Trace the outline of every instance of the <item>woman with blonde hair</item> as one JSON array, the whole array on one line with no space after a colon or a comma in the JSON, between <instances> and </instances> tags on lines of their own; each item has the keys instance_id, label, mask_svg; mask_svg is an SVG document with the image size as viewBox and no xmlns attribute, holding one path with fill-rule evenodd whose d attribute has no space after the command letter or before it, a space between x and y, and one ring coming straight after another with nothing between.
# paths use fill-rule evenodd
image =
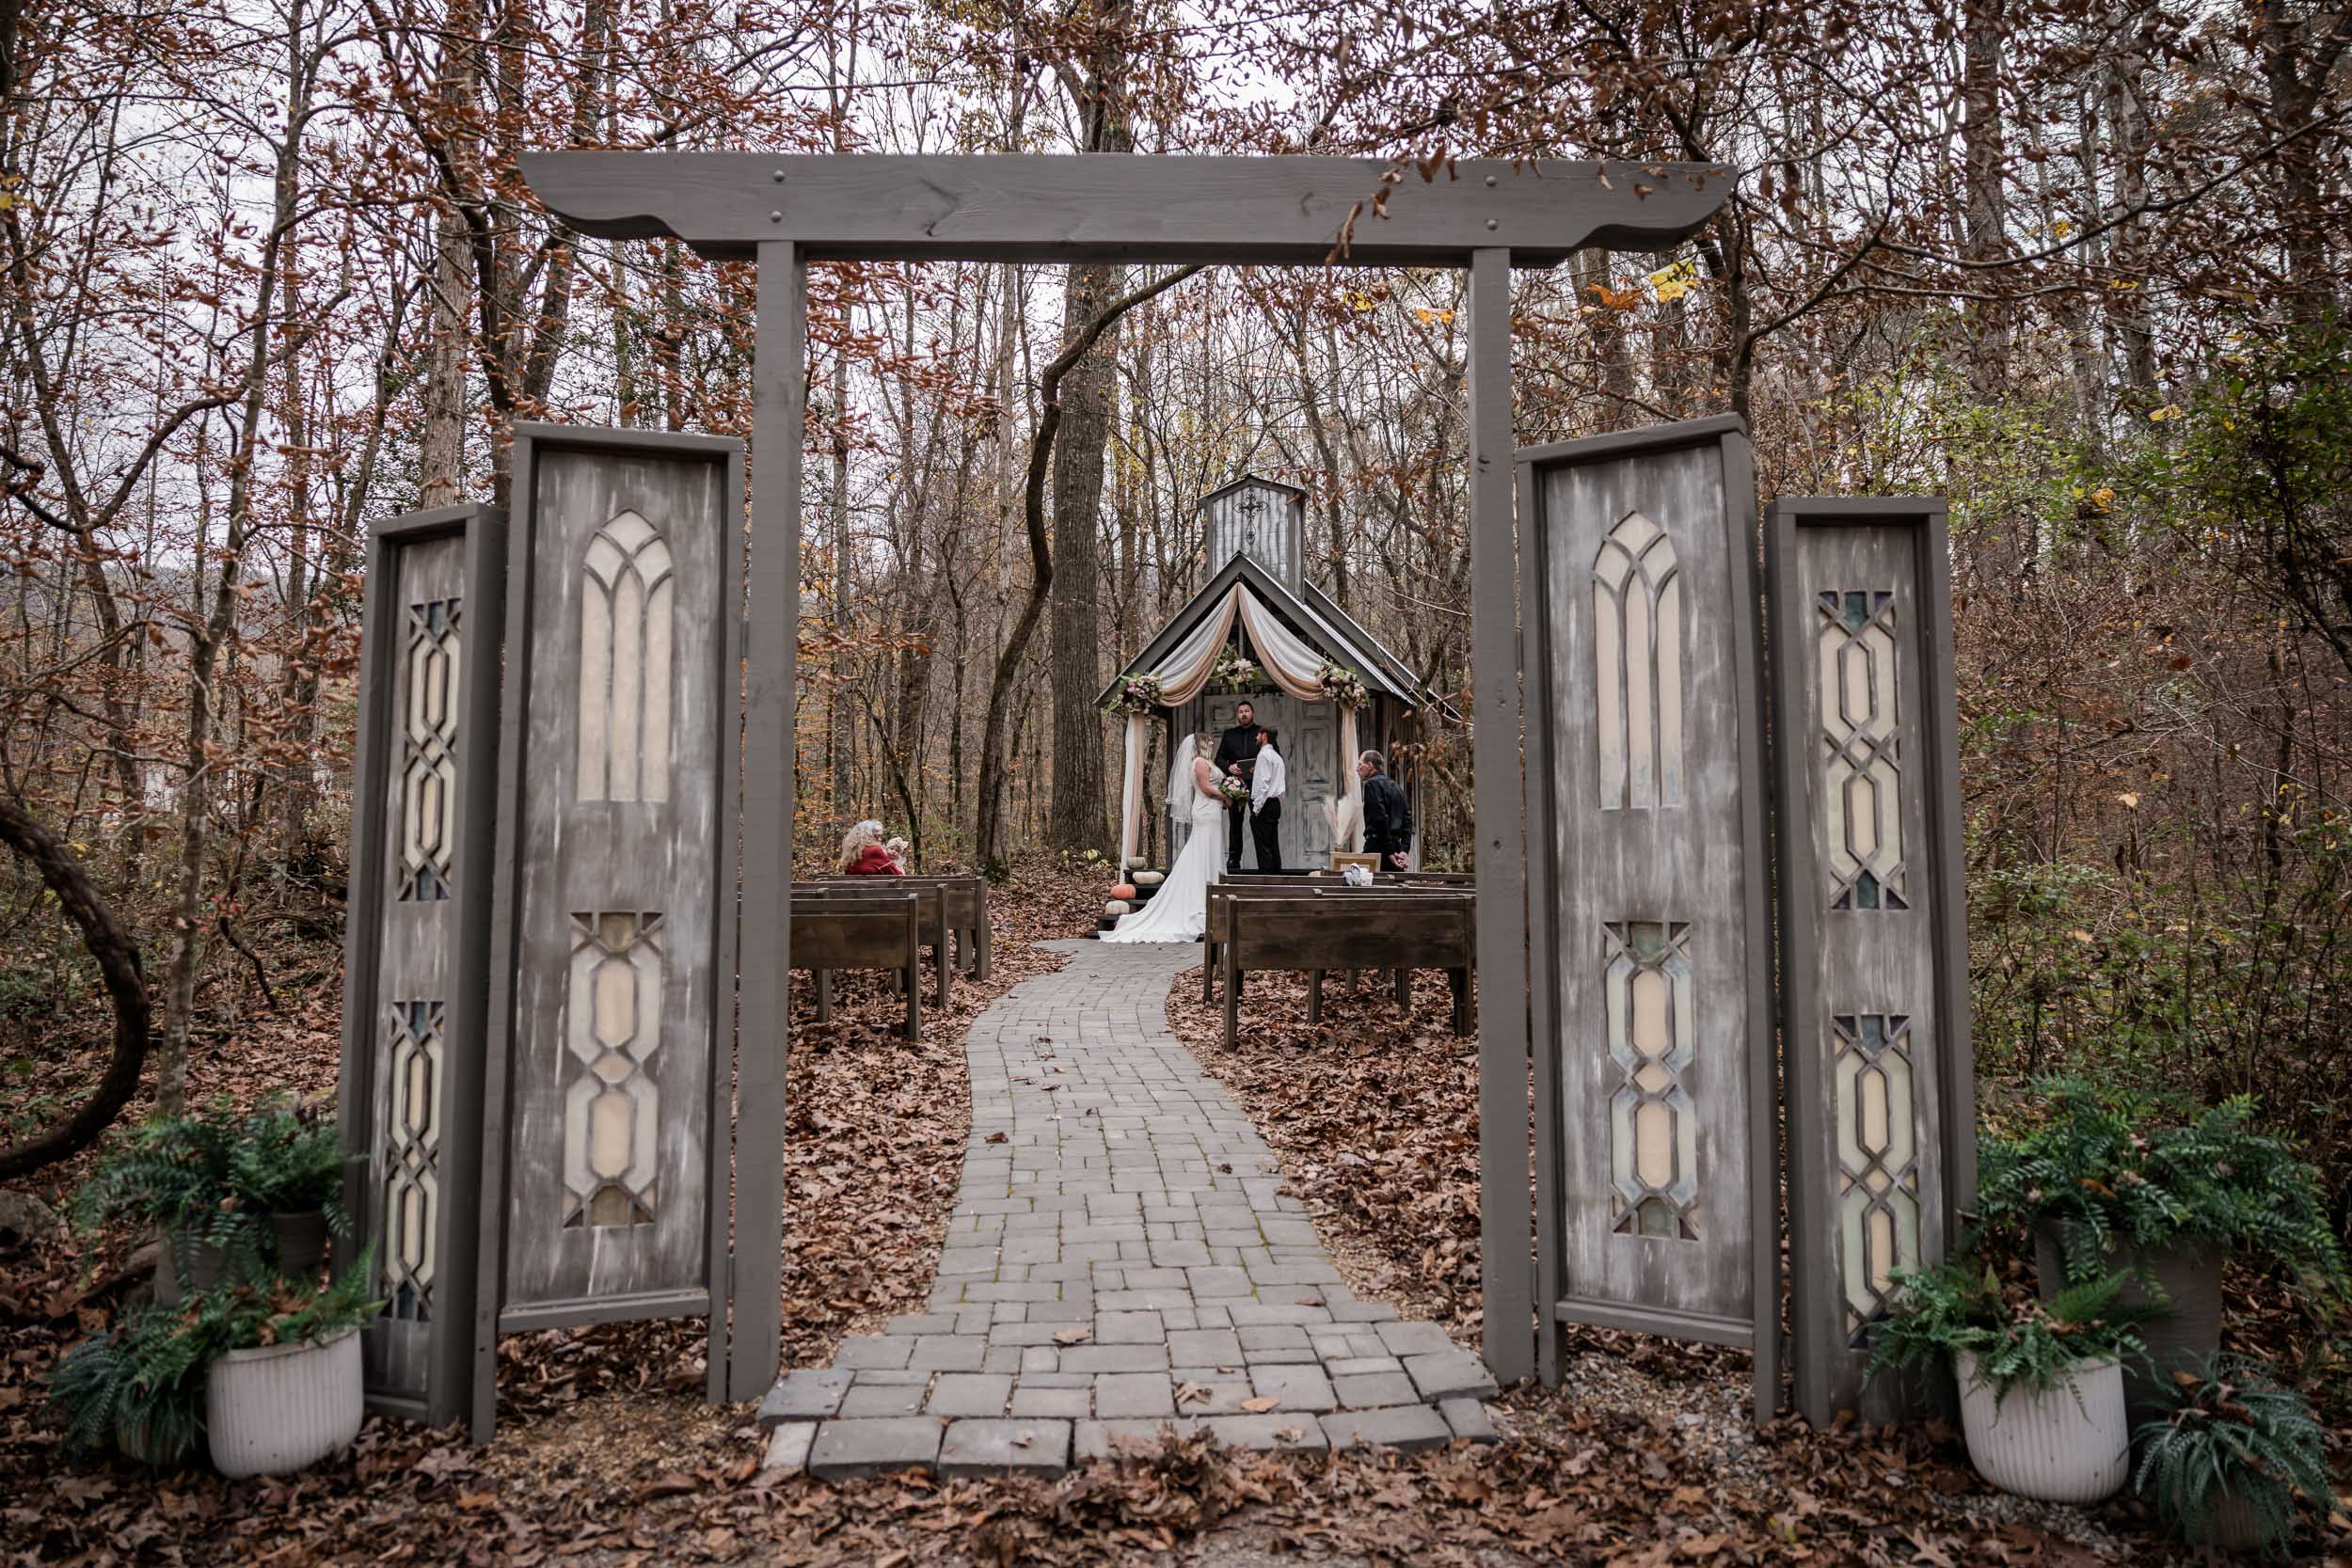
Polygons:
<instances>
[{"instance_id":1,"label":"woman with blonde hair","mask_svg":"<svg viewBox=\"0 0 2352 1568\"><path fill-rule=\"evenodd\" d=\"M904 875L903 866L893 858L882 844L883 825L876 820L861 820L850 827L841 842L837 870L844 875Z\"/></svg>"}]
</instances>

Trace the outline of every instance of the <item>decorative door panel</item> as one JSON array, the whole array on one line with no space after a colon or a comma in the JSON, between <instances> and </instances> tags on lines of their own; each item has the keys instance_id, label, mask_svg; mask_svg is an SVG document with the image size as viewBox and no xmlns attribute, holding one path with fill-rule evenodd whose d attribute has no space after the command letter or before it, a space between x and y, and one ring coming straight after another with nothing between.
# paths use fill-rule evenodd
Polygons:
<instances>
[{"instance_id":1,"label":"decorative door panel","mask_svg":"<svg viewBox=\"0 0 2352 1568\"><path fill-rule=\"evenodd\" d=\"M364 1383L373 1404L437 1422L454 1418L465 1406L473 1322L480 1132L505 538L502 513L456 507L389 519L372 531L366 594L354 812L353 886L347 936L342 1117L364 1159L346 1180L353 1250L370 1246L384 1313L363 1332Z\"/></svg>"},{"instance_id":2,"label":"decorative door panel","mask_svg":"<svg viewBox=\"0 0 2352 1568\"><path fill-rule=\"evenodd\" d=\"M722 807L723 727L736 721L725 636L730 555L741 530L735 444L705 438L536 428L516 449L517 578L528 593L516 640L525 652L508 693L509 736L520 749L513 784L512 1027L505 1126L504 1328L703 1311L711 1297L714 1162L723 1170L734 965L722 949L721 894L731 895L735 818Z\"/></svg>"},{"instance_id":3,"label":"decorative door panel","mask_svg":"<svg viewBox=\"0 0 2352 1568\"><path fill-rule=\"evenodd\" d=\"M1772 1370L1772 1280L1774 1276L1772 1039L1761 804L1768 781L1756 698L1757 621L1748 448L1739 420L1720 418L1523 452L1522 578L1529 714L1531 1010L1539 1091L1539 1283L1553 1318L1757 1345L1759 1387Z\"/></svg>"},{"instance_id":4,"label":"decorative door panel","mask_svg":"<svg viewBox=\"0 0 2352 1568\"><path fill-rule=\"evenodd\" d=\"M1781 914L1788 1069L1794 1381L1799 1407L1819 1425L1847 1407L1878 1418L1898 1414L1894 1386L1862 1389L1871 1325L1886 1307L1893 1269L1915 1269L1942 1256L1962 1194L1973 1187L1972 1124L1947 581L1941 500L1910 499L1776 501L1766 531L1777 648L1773 683L1784 820Z\"/></svg>"},{"instance_id":5,"label":"decorative door panel","mask_svg":"<svg viewBox=\"0 0 2352 1568\"><path fill-rule=\"evenodd\" d=\"M1332 836L1326 808L1340 800L1342 792L1336 721L1330 704L1298 704L1295 735L1285 735L1290 743L1284 753L1292 762L1283 825L1283 851L1287 864L1294 867L1328 868Z\"/></svg>"}]
</instances>

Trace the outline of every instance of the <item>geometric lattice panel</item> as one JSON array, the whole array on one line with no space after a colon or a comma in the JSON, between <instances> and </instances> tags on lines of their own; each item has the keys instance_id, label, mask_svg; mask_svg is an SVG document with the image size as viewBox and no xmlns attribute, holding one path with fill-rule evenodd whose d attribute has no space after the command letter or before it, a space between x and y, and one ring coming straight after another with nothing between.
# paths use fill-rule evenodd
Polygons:
<instances>
[{"instance_id":1,"label":"geometric lattice panel","mask_svg":"<svg viewBox=\"0 0 2352 1568\"><path fill-rule=\"evenodd\" d=\"M456 760L460 600L453 597L409 605L405 641L405 700L400 729L403 760L399 771L400 872L394 882L398 900L446 900L450 895Z\"/></svg>"},{"instance_id":2,"label":"geometric lattice panel","mask_svg":"<svg viewBox=\"0 0 2352 1568\"><path fill-rule=\"evenodd\" d=\"M1605 1041L1621 1076L1611 1101L1610 1137L1613 1227L1618 1233L1677 1240L1697 1239L1695 1147L1698 1117L1685 1084L1696 1037L1689 925L1680 923L1631 922L1604 925Z\"/></svg>"},{"instance_id":3,"label":"geometric lattice panel","mask_svg":"<svg viewBox=\"0 0 2352 1568\"><path fill-rule=\"evenodd\" d=\"M1839 1253L1849 1336L1859 1345L1867 1325L1886 1308L1893 1270L1919 1268L1921 1223L1919 1171L1911 1021L1906 1015L1864 1013L1831 1017L1834 1046L1832 1059L1837 1162Z\"/></svg>"},{"instance_id":4,"label":"geometric lattice panel","mask_svg":"<svg viewBox=\"0 0 2352 1568\"><path fill-rule=\"evenodd\" d=\"M1829 819L1829 907L1842 911L1898 911L1909 908L1902 833L1901 782L1898 738L1895 597L1892 592L1830 591L1819 594L1817 640L1822 695L1824 801Z\"/></svg>"},{"instance_id":5,"label":"geometric lattice panel","mask_svg":"<svg viewBox=\"0 0 2352 1568\"><path fill-rule=\"evenodd\" d=\"M1629 512L1603 540L1594 562L1595 672L1599 800L1602 810L1680 806L1684 801L1681 589L1674 546L1665 531L1639 511Z\"/></svg>"},{"instance_id":6,"label":"geometric lattice panel","mask_svg":"<svg viewBox=\"0 0 2352 1568\"><path fill-rule=\"evenodd\" d=\"M440 1198L438 1163L443 1083L445 1078L444 1004L437 999L392 1002L389 1085L390 1101L384 1154L382 1254L389 1317L420 1323L429 1320L437 1264L436 1236Z\"/></svg>"},{"instance_id":7,"label":"geometric lattice panel","mask_svg":"<svg viewBox=\"0 0 2352 1568\"><path fill-rule=\"evenodd\" d=\"M622 511L594 533L582 564L577 774L578 800L660 802L670 798L674 578L671 550L653 526L635 511Z\"/></svg>"},{"instance_id":8,"label":"geometric lattice panel","mask_svg":"<svg viewBox=\"0 0 2352 1568\"><path fill-rule=\"evenodd\" d=\"M603 1228L653 1223L659 1203L656 1188L660 1091L651 1068L660 1043L662 960L661 916L658 913L575 913L565 1041L578 1070L564 1089L564 1174L566 1200L564 1227Z\"/></svg>"}]
</instances>

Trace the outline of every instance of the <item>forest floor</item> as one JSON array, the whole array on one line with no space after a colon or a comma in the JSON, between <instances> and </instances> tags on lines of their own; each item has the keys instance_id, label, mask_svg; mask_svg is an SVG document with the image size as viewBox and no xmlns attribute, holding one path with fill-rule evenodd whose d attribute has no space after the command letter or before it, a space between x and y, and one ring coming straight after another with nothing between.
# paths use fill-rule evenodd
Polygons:
<instances>
[{"instance_id":1,"label":"forest floor","mask_svg":"<svg viewBox=\"0 0 2352 1568\"><path fill-rule=\"evenodd\" d=\"M703 1403L700 1322L612 1326L519 1336L501 1346L501 1430L485 1449L454 1434L372 1418L352 1451L296 1479L230 1482L202 1471L159 1477L123 1461L68 1464L40 1411L41 1376L62 1348L107 1325L139 1291L129 1233L0 1239L0 1564L579 1564L590 1568L711 1563L1257 1563L1963 1564L2161 1563L2172 1560L2128 1497L2090 1512L2030 1505L1986 1489L1948 1432L1749 1427L1744 1354L1590 1330L1571 1335L1563 1389L1519 1389L1495 1405L1506 1442L1408 1455L1232 1455L1186 1440L1046 1483L895 1478L842 1483L761 1473L752 1407ZM1241 1047L1225 1053L1194 974L1172 988L1170 1024L1253 1116L1355 1289L1478 1338L1475 1045L1449 1037L1438 977L1425 976L1408 1016L1378 987L1332 993L1321 1026L1306 1025L1303 985L1277 975L1252 981ZM961 1041L980 1008L1013 984L1061 961L1030 943L1089 928L1101 879L1038 862L995 897L995 975L927 1018L919 1045L895 1038L896 1004L873 983L844 981L832 1025L815 1026L803 1001L789 1080L783 1365L823 1366L843 1336L920 1307L957 1186L970 1113ZM337 1062L336 959L327 934L267 948L278 1010L248 986L199 1043L191 1094L251 1098L278 1087L331 1099ZM68 1094L73 1063L36 1053L19 1074L17 1104ZM2352 1523L2339 1513L2305 1559L2352 1568ZM88 1156L39 1183L53 1200L88 1169ZM2267 1305L2258 1336L2304 1332Z\"/></svg>"}]
</instances>

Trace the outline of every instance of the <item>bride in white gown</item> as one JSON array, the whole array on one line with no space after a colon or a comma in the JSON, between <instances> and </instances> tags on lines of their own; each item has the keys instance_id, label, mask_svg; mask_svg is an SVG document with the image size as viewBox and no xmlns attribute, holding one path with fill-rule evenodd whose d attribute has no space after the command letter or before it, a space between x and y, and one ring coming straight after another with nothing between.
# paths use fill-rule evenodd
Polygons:
<instances>
[{"instance_id":1,"label":"bride in white gown","mask_svg":"<svg viewBox=\"0 0 2352 1568\"><path fill-rule=\"evenodd\" d=\"M1211 759L1214 738L1203 733L1180 749L1177 763L1171 769L1169 800L1174 816L1190 824L1184 847L1151 901L1120 918L1114 929L1102 935L1102 941L1120 942L1198 942L1205 927L1207 892L1222 857L1227 806L1216 789L1216 776Z\"/></svg>"}]
</instances>

